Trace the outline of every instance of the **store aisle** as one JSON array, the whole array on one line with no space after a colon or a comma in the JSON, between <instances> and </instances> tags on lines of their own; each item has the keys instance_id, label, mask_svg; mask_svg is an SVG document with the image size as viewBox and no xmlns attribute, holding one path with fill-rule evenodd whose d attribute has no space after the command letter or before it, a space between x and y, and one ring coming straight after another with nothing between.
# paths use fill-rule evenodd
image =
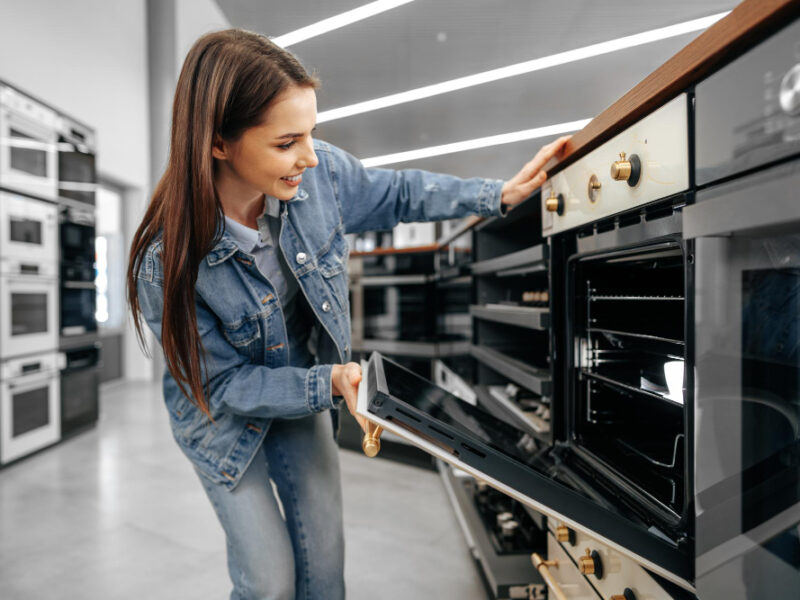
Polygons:
<instances>
[{"instance_id":1,"label":"store aisle","mask_svg":"<svg viewBox=\"0 0 800 600\"><path fill-rule=\"evenodd\" d=\"M0 472L0 597L17 600L226 599L229 591L222 532L190 466L172 440L157 384L127 383L104 389L101 398L101 421L95 429ZM437 474L382 460L370 460L354 452L343 451L348 596L349 600L426 598L482 600L486 597Z\"/></svg>"}]
</instances>

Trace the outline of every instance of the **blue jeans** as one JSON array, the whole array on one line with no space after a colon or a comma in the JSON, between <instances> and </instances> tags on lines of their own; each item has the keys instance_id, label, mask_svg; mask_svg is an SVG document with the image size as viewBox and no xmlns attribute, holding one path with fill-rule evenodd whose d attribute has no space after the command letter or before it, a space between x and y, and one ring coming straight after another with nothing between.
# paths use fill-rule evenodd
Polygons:
<instances>
[{"instance_id":1,"label":"blue jeans","mask_svg":"<svg viewBox=\"0 0 800 600\"><path fill-rule=\"evenodd\" d=\"M344 598L344 551L340 473L338 450L333 438L331 418L328 410L305 418L273 421L262 446L233 492L200 476L202 483L226 534L229 572L234 586L230 600L340 600ZM270 484L270 478L274 483L284 510L285 520Z\"/></svg>"}]
</instances>

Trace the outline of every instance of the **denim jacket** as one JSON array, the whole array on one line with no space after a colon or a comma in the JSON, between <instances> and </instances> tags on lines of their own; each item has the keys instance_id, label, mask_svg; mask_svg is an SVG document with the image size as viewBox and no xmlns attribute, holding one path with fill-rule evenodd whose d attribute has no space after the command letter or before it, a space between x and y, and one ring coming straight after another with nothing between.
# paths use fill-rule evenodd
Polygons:
<instances>
[{"instance_id":1,"label":"denim jacket","mask_svg":"<svg viewBox=\"0 0 800 600\"><path fill-rule=\"evenodd\" d=\"M330 144L314 141L319 165L306 171L296 197L281 205L279 245L318 323L317 364L307 369L288 366L288 347L282 309L277 293L256 267L253 256L240 250L231 236L225 232L200 264L196 286L197 324L205 354L204 378L213 423L182 394L169 370L164 369L163 390L175 440L200 474L233 490L257 451L274 418L296 418L331 409L335 422L339 413L331 393L331 364L348 362L351 352L347 265L349 249L344 234L393 228L398 222L430 221L474 215L502 215L500 200L502 181L476 178L468 180L416 170L364 169L359 160ZM137 288L144 318L160 343L163 303L161 249L160 235L146 250L141 263Z\"/></svg>"}]
</instances>

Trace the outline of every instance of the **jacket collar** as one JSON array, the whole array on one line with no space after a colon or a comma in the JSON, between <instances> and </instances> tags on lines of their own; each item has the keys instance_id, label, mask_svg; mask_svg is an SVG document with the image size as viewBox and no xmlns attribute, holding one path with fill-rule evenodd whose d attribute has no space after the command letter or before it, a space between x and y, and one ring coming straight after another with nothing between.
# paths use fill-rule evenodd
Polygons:
<instances>
[{"instance_id":1,"label":"jacket collar","mask_svg":"<svg viewBox=\"0 0 800 600\"><path fill-rule=\"evenodd\" d=\"M234 255L240 249L231 235L226 231L224 231L214 247L206 256L209 266L215 266L225 261ZM308 198L308 193L303 190L299 190L298 193L286 204L291 205L292 203L304 201Z\"/></svg>"}]
</instances>

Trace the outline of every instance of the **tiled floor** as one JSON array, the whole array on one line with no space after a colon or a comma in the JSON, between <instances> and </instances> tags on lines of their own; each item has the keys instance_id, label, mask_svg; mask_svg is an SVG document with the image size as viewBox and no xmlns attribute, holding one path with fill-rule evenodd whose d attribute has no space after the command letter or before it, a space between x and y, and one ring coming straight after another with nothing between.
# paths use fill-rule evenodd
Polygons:
<instances>
[{"instance_id":1,"label":"tiled floor","mask_svg":"<svg viewBox=\"0 0 800 600\"><path fill-rule=\"evenodd\" d=\"M223 534L191 468L171 438L159 388L156 384L126 383L103 389L100 424L90 431L10 467L0 471L0 600L225 599L229 592ZM370 460L354 452L342 451L346 536L346 577L349 600L434 599L485 600L486 596L437 474L383 460Z\"/></svg>"}]
</instances>

